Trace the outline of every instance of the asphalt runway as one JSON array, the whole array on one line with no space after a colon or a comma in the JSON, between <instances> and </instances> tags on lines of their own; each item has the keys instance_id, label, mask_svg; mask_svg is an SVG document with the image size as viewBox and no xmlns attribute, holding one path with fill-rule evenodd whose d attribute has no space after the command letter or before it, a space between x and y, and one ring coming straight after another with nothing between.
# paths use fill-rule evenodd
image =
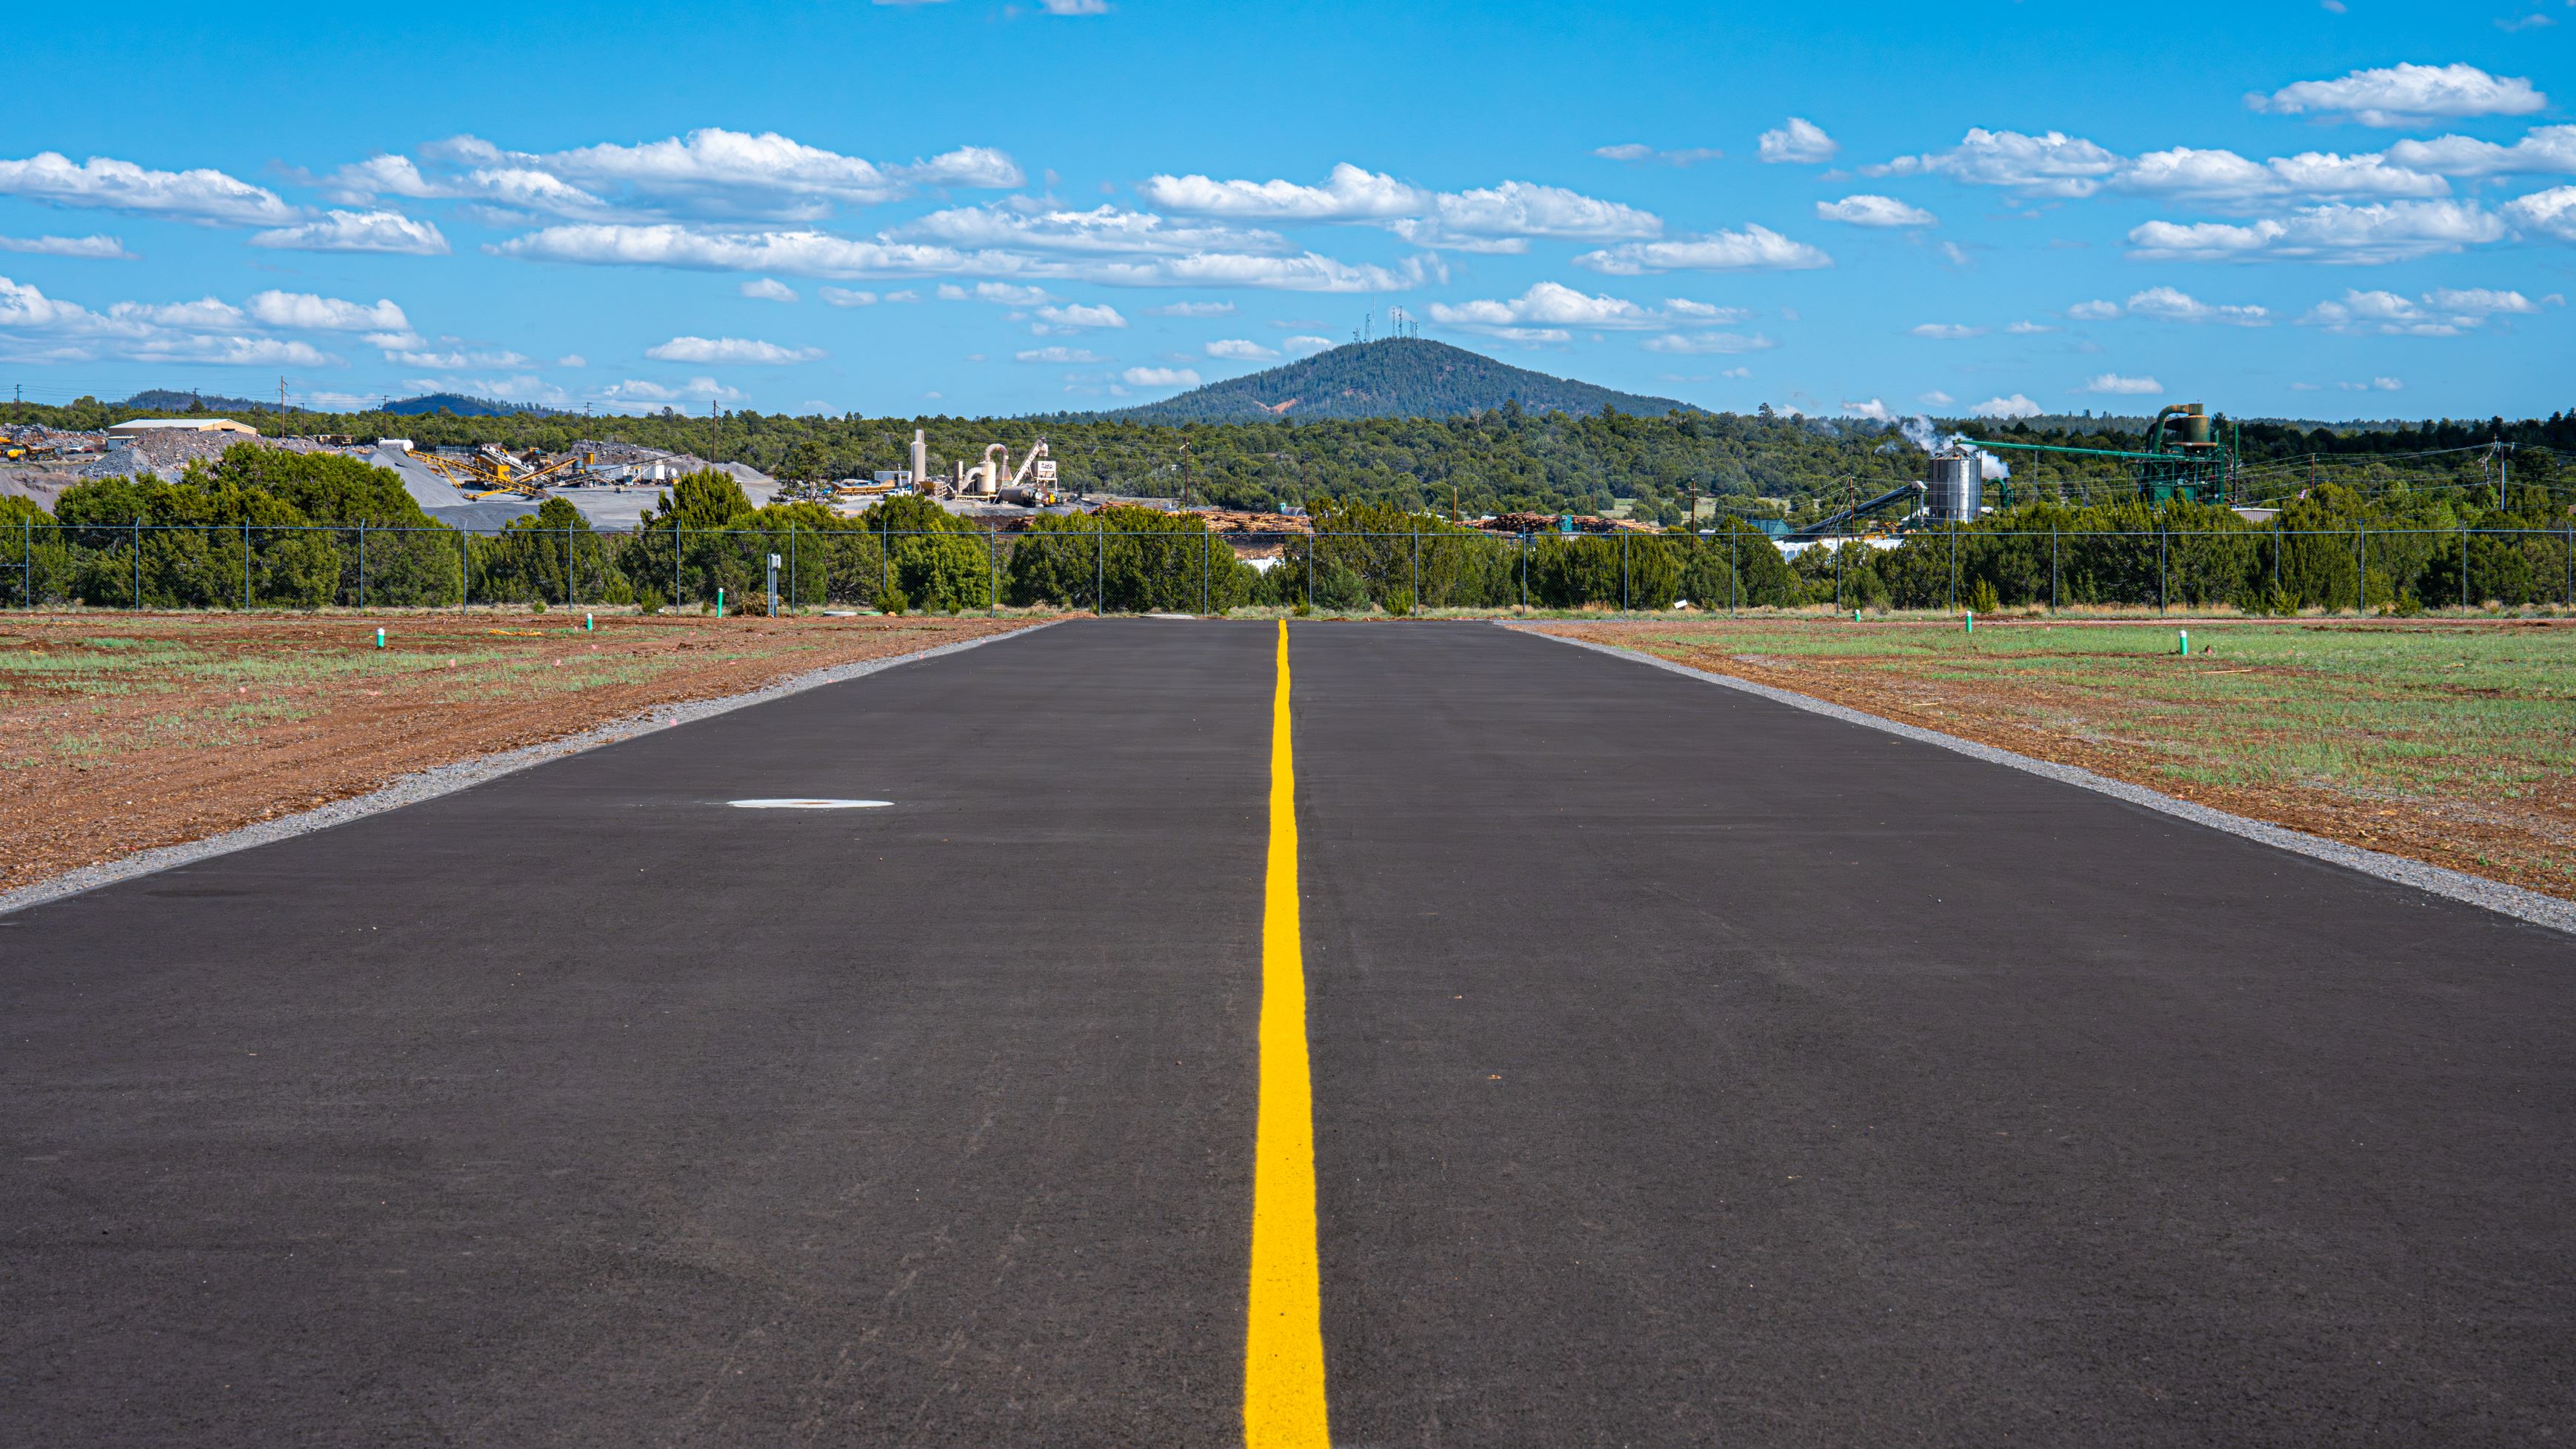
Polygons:
<instances>
[{"instance_id":1,"label":"asphalt runway","mask_svg":"<svg viewBox=\"0 0 2576 1449\"><path fill-rule=\"evenodd\" d=\"M1274 626L1084 620L630 741L396 812L0 917L0 1434L15 1444L1222 1444L1241 1441ZM1322 1331L1333 1442L1348 1445L2549 1443L2576 1418L2576 940L1968 757L1486 624L1315 625L1290 631ZM883 811L739 811L727 799L811 795L890 799Z\"/></svg>"}]
</instances>

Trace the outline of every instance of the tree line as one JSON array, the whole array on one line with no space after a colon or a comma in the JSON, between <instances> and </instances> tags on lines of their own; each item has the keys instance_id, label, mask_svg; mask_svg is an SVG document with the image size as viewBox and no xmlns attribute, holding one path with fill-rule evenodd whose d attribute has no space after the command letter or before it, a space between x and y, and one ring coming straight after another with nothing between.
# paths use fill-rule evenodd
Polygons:
<instances>
[{"instance_id":1,"label":"tree line","mask_svg":"<svg viewBox=\"0 0 2576 1449\"><path fill-rule=\"evenodd\" d=\"M853 517L807 501L754 506L731 475L708 470L679 479L631 532L601 533L560 497L489 535L454 531L423 513L393 473L341 455L292 453L244 443L177 476L92 480L64 491L50 515L22 498L0 499L0 602L162 607L444 606L467 602L647 607L763 600L774 554L784 600L796 606L952 611L1000 606L1203 611L1254 605L1407 613L1420 608L1747 607L1941 608L2103 604L2230 605L2250 612L2576 602L2576 521L2546 488L2364 491L2326 483L2261 522L2211 505L2033 501L1961 526L1793 553L1742 519L1657 534L1500 536L1393 502L1317 500L1310 534L1273 535L1240 551L1201 516L1132 506L1033 518L1013 533L978 526L921 497L892 497Z\"/></svg>"},{"instance_id":2,"label":"tree line","mask_svg":"<svg viewBox=\"0 0 2576 1449\"><path fill-rule=\"evenodd\" d=\"M1112 418L802 417L745 410L712 418L675 412L633 417L248 413L263 430L410 438L423 447L493 444L561 453L590 440L618 441L751 465L782 480L829 480L906 466L913 429L926 431L934 472L1003 442L1017 455L1044 436L1070 489L1271 511L1334 502L1377 504L1432 516L1621 511L1657 523L1681 522L1691 500L1717 500L1721 513L1799 522L1926 474L1926 456L1893 425L1757 414L1528 412L1509 404L1469 416L1167 425ZM2239 439L2261 502L2329 483L2362 492L2492 488L2497 470L2481 448L2492 441L2516 446L2505 471L2523 485L2576 500L2576 412L2541 419L2440 421L2363 431L2217 420L2221 436ZM2129 471L2117 458L2014 455L2010 502L2106 503L2131 490ZM2135 449L2143 440L2108 423L2063 418L2046 424L1962 424L1968 435L2071 448ZM19 420L94 430L121 419L122 410L86 398L66 407L20 406Z\"/></svg>"}]
</instances>

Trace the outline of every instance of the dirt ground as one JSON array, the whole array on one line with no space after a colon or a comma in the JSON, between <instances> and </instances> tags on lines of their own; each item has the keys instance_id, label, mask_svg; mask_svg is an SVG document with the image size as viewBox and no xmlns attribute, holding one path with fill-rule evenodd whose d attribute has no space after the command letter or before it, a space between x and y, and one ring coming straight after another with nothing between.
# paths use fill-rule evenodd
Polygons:
<instances>
[{"instance_id":1,"label":"dirt ground","mask_svg":"<svg viewBox=\"0 0 2576 1449\"><path fill-rule=\"evenodd\" d=\"M1904 625L1809 622L1764 624L1572 623L1539 626L1550 632L1629 648L2133 783L2255 819L2567 898L2576 898L2576 628L2561 624L2192 624L2193 657L2176 659L2173 628L1980 623L1973 639L1953 623Z\"/></svg>"},{"instance_id":2,"label":"dirt ground","mask_svg":"<svg viewBox=\"0 0 2576 1449\"><path fill-rule=\"evenodd\" d=\"M402 613L286 617L128 614L88 611L0 617L0 890L20 888L64 871L210 835L371 791L402 774L572 735L652 707L739 693L812 669L878 658L1025 626L1031 618L740 618L599 616L589 632L578 614Z\"/></svg>"}]
</instances>

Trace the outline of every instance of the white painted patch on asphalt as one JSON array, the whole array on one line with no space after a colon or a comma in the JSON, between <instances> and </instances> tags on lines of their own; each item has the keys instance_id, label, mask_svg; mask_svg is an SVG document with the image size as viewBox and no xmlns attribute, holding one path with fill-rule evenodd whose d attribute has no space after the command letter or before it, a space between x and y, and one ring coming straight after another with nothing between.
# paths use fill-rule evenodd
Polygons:
<instances>
[{"instance_id":1,"label":"white painted patch on asphalt","mask_svg":"<svg viewBox=\"0 0 2576 1449\"><path fill-rule=\"evenodd\" d=\"M751 798L733 800L726 803L735 808L754 809L827 810L877 808L889 807L893 802L882 800L827 798Z\"/></svg>"}]
</instances>

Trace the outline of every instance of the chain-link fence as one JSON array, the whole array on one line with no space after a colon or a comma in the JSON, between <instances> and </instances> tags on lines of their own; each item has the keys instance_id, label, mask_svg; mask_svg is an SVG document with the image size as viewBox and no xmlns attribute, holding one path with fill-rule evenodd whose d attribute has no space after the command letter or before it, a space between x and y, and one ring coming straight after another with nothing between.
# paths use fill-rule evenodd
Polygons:
<instances>
[{"instance_id":1,"label":"chain-link fence","mask_svg":"<svg viewBox=\"0 0 2576 1449\"><path fill-rule=\"evenodd\" d=\"M1499 534L1443 524L1408 532L1211 533L1197 517L1134 512L1135 517L1042 516L1021 529L651 528L629 532L516 524L487 535L423 527L136 523L116 527L21 523L16 540L0 535L0 602L12 607L232 608L725 605L765 609L773 577L781 611L838 607L947 611L1043 606L1109 612L1220 612L1246 606L1305 607L1324 612L1615 608L1625 610L1798 608L2226 607L2257 613L2576 604L2576 529L2311 528L2044 530L1977 525L1787 546L1740 525L1702 534Z\"/></svg>"}]
</instances>

